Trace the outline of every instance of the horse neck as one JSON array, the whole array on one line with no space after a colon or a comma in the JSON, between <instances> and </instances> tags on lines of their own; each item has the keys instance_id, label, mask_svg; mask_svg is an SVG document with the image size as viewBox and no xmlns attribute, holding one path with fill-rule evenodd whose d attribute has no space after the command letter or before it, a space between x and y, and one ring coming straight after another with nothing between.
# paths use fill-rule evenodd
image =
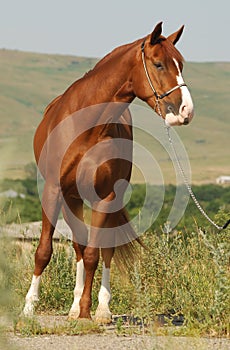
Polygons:
<instances>
[{"instance_id":1,"label":"horse neck","mask_svg":"<svg viewBox=\"0 0 230 350\"><path fill-rule=\"evenodd\" d=\"M141 39L133 43L119 47L114 50L97 63L94 69L87 75L89 79L93 82L95 81L97 88L96 94L99 100L101 100L97 102L120 102L131 103L135 96L132 86L132 70L136 64L137 50L140 49L140 45Z\"/></svg>"}]
</instances>

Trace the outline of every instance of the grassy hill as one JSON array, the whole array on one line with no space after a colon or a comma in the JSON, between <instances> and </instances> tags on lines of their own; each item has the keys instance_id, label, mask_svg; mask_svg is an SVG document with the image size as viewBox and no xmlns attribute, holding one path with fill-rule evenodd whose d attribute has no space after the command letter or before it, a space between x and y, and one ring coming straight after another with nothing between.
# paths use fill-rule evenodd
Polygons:
<instances>
[{"instance_id":1,"label":"grassy hill","mask_svg":"<svg viewBox=\"0 0 230 350\"><path fill-rule=\"evenodd\" d=\"M43 110L52 99L61 93L74 81L95 65L96 59L69 56L28 53L1 49L0 54L0 87L1 91L0 102L0 118L1 122L0 137L1 156L0 161L0 178L6 177L15 178L24 176L24 166L33 160L32 142L34 132L42 117ZM184 75L192 93L196 112L194 120L190 126L176 129L188 153L191 163L193 182L199 183L214 182L216 177L220 175L230 175L229 151L230 147L229 99L230 87L230 62L225 63L186 63ZM170 175L172 170L171 164L163 150L157 145L153 145L153 152L159 159L159 164L164 174L166 182L174 182L174 178ZM141 177L135 171L133 181L141 181ZM136 136L141 138L141 133Z\"/></svg>"}]
</instances>

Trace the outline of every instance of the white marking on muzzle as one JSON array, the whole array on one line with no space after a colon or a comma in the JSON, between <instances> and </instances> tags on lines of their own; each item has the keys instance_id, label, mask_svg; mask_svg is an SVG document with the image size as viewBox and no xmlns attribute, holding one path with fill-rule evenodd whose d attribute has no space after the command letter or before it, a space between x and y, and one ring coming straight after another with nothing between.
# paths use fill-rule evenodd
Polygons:
<instances>
[{"instance_id":1,"label":"white marking on muzzle","mask_svg":"<svg viewBox=\"0 0 230 350\"><path fill-rule=\"evenodd\" d=\"M194 113L194 109L192 99L189 91L187 87L188 86L183 86L179 89L181 89L182 97L182 103L179 111L180 115L184 118L189 118L189 120L190 122L192 118ZM173 59L178 70L178 74L177 79L178 84L183 84L184 82L184 80L181 72L179 66L178 61L177 63L176 59Z\"/></svg>"},{"instance_id":2,"label":"white marking on muzzle","mask_svg":"<svg viewBox=\"0 0 230 350\"><path fill-rule=\"evenodd\" d=\"M185 121L187 125L191 120L193 118L194 110L192 99L189 91L187 87L188 86L183 86L181 87L180 87L182 98L182 102L179 111L179 115L175 115L172 113L167 114L165 120L166 124L170 126L177 125L183 125ZM183 84L184 80L182 74L180 70L179 65L176 59L173 59L174 62L178 71L177 80L178 85Z\"/></svg>"}]
</instances>

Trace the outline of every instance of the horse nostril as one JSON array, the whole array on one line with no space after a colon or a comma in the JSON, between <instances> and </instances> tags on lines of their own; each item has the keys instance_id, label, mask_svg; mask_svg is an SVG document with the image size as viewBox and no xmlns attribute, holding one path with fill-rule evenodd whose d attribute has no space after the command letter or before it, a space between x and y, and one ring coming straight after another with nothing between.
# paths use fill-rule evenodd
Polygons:
<instances>
[{"instance_id":1,"label":"horse nostril","mask_svg":"<svg viewBox=\"0 0 230 350\"><path fill-rule=\"evenodd\" d=\"M186 125L190 124L189 123L189 118L187 116L184 120L183 124Z\"/></svg>"},{"instance_id":2,"label":"horse nostril","mask_svg":"<svg viewBox=\"0 0 230 350\"><path fill-rule=\"evenodd\" d=\"M186 117L184 118L187 119L186 115L188 114L188 109L186 105L183 105L180 107L180 111L179 112L182 117Z\"/></svg>"}]
</instances>

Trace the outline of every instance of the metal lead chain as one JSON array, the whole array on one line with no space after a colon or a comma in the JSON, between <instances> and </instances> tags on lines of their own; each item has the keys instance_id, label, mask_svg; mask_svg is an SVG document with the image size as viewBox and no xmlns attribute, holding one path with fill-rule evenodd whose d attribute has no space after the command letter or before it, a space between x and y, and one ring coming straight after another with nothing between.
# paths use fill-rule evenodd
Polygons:
<instances>
[{"instance_id":1,"label":"metal lead chain","mask_svg":"<svg viewBox=\"0 0 230 350\"><path fill-rule=\"evenodd\" d=\"M207 214L202 207L198 201L191 187L188 182L186 175L182 167L178 156L170 135L169 129L170 127L166 125L165 126L166 132L168 136L169 142L174 153L177 164L179 169L181 173L185 184L190 195L198 209L202 214L216 229L221 230L227 228L227 227L230 223L230 219L222 226L217 225ZM158 108L159 110L159 105Z\"/></svg>"}]
</instances>

